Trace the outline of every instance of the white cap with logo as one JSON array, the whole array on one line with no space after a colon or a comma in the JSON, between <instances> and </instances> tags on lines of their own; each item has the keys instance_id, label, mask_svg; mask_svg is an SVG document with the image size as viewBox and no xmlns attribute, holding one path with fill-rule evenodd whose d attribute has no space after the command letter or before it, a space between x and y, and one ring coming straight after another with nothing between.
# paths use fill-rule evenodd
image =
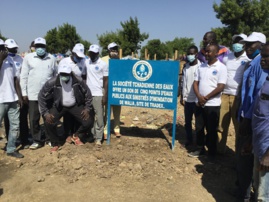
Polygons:
<instances>
[{"instance_id":1,"label":"white cap with logo","mask_svg":"<svg viewBox=\"0 0 269 202\"><path fill-rule=\"evenodd\" d=\"M266 43L266 36L263 34L259 32L253 32L244 40L241 41L244 42L260 42L264 44Z\"/></svg>"},{"instance_id":2,"label":"white cap with logo","mask_svg":"<svg viewBox=\"0 0 269 202\"><path fill-rule=\"evenodd\" d=\"M85 58L84 49L84 45L80 43L77 43L73 48L72 52L76 53L78 57L83 58Z\"/></svg>"},{"instance_id":3,"label":"white cap with logo","mask_svg":"<svg viewBox=\"0 0 269 202\"><path fill-rule=\"evenodd\" d=\"M90 52L99 53L100 47L98 45L94 44L90 46L89 50Z\"/></svg>"},{"instance_id":4,"label":"white cap with logo","mask_svg":"<svg viewBox=\"0 0 269 202\"><path fill-rule=\"evenodd\" d=\"M46 45L46 40L44 38L40 37L39 37L34 40L34 44L41 44Z\"/></svg>"},{"instance_id":5,"label":"white cap with logo","mask_svg":"<svg viewBox=\"0 0 269 202\"><path fill-rule=\"evenodd\" d=\"M60 61L58 68L58 74L63 73L65 73L70 74L72 70L71 66L66 63L61 63Z\"/></svg>"}]
</instances>

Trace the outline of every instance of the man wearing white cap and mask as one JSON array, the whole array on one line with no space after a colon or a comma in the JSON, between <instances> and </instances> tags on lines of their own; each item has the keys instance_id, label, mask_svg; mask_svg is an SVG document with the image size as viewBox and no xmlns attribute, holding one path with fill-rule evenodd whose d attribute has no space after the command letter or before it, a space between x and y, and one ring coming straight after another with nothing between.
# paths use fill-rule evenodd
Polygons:
<instances>
[{"instance_id":1,"label":"man wearing white cap and mask","mask_svg":"<svg viewBox=\"0 0 269 202\"><path fill-rule=\"evenodd\" d=\"M246 68L243 75L242 86L240 98L240 103L241 102L238 114L240 120L238 133L237 150L237 173L239 189L238 195L243 199L249 199L250 197L251 186L253 170L253 164L252 141L252 119L254 104L259 91L264 83L269 72L269 69L263 69L260 63L261 59L260 52L262 45L266 43L266 36L259 32L253 32L244 40L241 42L245 42L245 48L247 56L252 60Z\"/></svg>"},{"instance_id":2,"label":"man wearing white cap and mask","mask_svg":"<svg viewBox=\"0 0 269 202\"><path fill-rule=\"evenodd\" d=\"M115 136L119 138L120 136L121 138L120 127L120 120L121 106L115 105L114 106L113 104L112 109L114 120L114 126L113 128ZM108 48L109 58L112 59L119 59L119 49L118 51L119 45L114 42L113 42L109 44L107 48ZM106 125L104 131L104 139L108 138L107 137L107 122L106 120ZM107 110L106 108L105 114L105 118L107 118Z\"/></svg>"},{"instance_id":3,"label":"man wearing white cap and mask","mask_svg":"<svg viewBox=\"0 0 269 202\"><path fill-rule=\"evenodd\" d=\"M29 148L29 142L28 138L29 134L28 121L28 105L22 105L20 109L20 143L22 144L23 148ZM17 71L18 79L21 71L22 61L23 63L23 58L19 55L17 54L18 50L19 47L14 39L8 39L5 41L5 45L8 51L8 55L11 57L13 61ZM6 115L5 120L5 125L6 131L9 131L9 121Z\"/></svg>"},{"instance_id":4,"label":"man wearing white cap and mask","mask_svg":"<svg viewBox=\"0 0 269 202\"><path fill-rule=\"evenodd\" d=\"M236 98L238 91L238 86L241 84L245 67L250 60L246 54L244 47L244 43L239 41L247 39L247 35L241 33L232 37L233 45L232 44L233 51L223 58L223 62L227 68L227 82L221 96L221 102L220 117L218 131L218 140L217 149L218 153L223 154L225 153L228 133L231 120L232 120L234 127L236 136L237 138L238 128L239 124L236 118L237 116L237 105Z\"/></svg>"},{"instance_id":5,"label":"man wearing white cap and mask","mask_svg":"<svg viewBox=\"0 0 269 202\"><path fill-rule=\"evenodd\" d=\"M73 47L71 56L63 59L60 61L59 65L65 64L71 67L72 72L78 77L84 79L82 80L86 80L86 69L85 62L84 45L80 43L78 43ZM79 127L79 123L75 122L74 121L74 120L70 114L66 114L64 117L64 124L63 122L64 127L65 135L67 135L66 142L68 143L72 143L71 136L72 133Z\"/></svg>"},{"instance_id":6,"label":"man wearing white cap and mask","mask_svg":"<svg viewBox=\"0 0 269 202\"><path fill-rule=\"evenodd\" d=\"M76 130L71 139L77 145L83 145L83 142L81 142L79 135L88 132L92 124L93 120L93 116L91 115L92 109L92 96L90 90L84 81L80 78L76 77L72 70L70 66L66 64L59 64L58 72L58 76L51 79L45 83L38 96L38 99L40 107L40 111L43 117L44 117L46 130L51 141L52 147L51 152L57 151L60 145L60 141L57 132L57 128L58 122L62 116L68 113L72 115L80 124L80 127Z\"/></svg>"},{"instance_id":7,"label":"man wearing white cap and mask","mask_svg":"<svg viewBox=\"0 0 269 202\"><path fill-rule=\"evenodd\" d=\"M40 122L39 124L40 118L40 114L38 106L38 93L45 83L45 82L51 78L55 75L56 67L56 60L54 56L46 52L46 39L39 37L34 40L35 46L35 52L26 55L23 61L20 79L20 83L22 90L22 94L24 102L29 105L29 111L30 129L33 139L33 143L30 147L30 149L35 149L40 148L44 144L44 140L41 139Z\"/></svg>"},{"instance_id":8,"label":"man wearing white cap and mask","mask_svg":"<svg viewBox=\"0 0 269 202\"><path fill-rule=\"evenodd\" d=\"M19 135L19 127L20 119L19 121L20 111L20 106L22 106L22 100L20 86L17 77L18 77L15 65L11 57L9 56L5 46L4 41L0 39L0 124L7 113L10 124L10 128L8 134L8 141L7 145L6 150L7 155L17 158L23 158L24 156L17 151L16 152L16 147L15 143Z\"/></svg>"},{"instance_id":9,"label":"man wearing white cap and mask","mask_svg":"<svg viewBox=\"0 0 269 202\"><path fill-rule=\"evenodd\" d=\"M104 106L107 102L108 77L108 66L104 61L99 58L99 51L100 49L98 45L94 44L90 46L89 51L89 56L90 58L86 60L87 78L86 82L91 91L93 98L93 106L95 114L95 118L96 117L94 126L92 130L92 132L96 140L96 144L99 148L100 147L104 132Z\"/></svg>"}]
</instances>

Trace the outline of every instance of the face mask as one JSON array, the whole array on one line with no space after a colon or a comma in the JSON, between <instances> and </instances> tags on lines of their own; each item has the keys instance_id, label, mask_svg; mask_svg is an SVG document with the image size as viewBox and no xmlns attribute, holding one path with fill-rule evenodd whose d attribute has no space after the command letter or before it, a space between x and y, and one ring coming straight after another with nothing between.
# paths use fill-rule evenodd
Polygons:
<instances>
[{"instance_id":1,"label":"face mask","mask_svg":"<svg viewBox=\"0 0 269 202\"><path fill-rule=\"evenodd\" d=\"M119 57L119 53L116 51L110 51L110 58L114 59L118 59Z\"/></svg>"},{"instance_id":2,"label":"face mask","mask_svg":"<svg viewBox=\"0 0 269 202\"><path fill-rule=\"evenodd\" d=\"M74 62L76 63L80 63L82 59L83 58L79 58L74 55L73 58Z\"/></svg>"},{"instance_id":3,"label":"face mask","mask_svg":"<svg viewBox=\"0 0 269 202\"><path fill-rule=\"evenodd\" d=\"M9 56L13 57L17 54L14 53L8 53Z\"/></svg>"},{"instance_id":4,"label":"face mask","mask_svg":"<svg viewBox=\"0 0 269 202\"><path fill-rule=\"evenodd\" d=\"M196 55L187 55L187 60L191 63L196 59L195 56Z\"/></svg>"},{"instance_id":5,"label":"face mask","mask_svg":"<svg viewBox=\"0 0 269 202\"><path fill-rule=\"evenodd\" d=\"M70 80L70 76L64 76L60 75L60 77L61 81L68 82Z\"/></svg>"},{"instance_id":6,"label":"face mask","mask_svg":"<svg viewBox=\"0 0 269 202\"><path fill-rule=\"evenodd\" d=\"M46 49L44 48L36 48L36 52L38 56L44 56L46 53Z\"/></svg>"},{"instance_id":7,"label":"face mask","mask_svg":"<svg viewBox=\"0 0 269 202\"><path fill-rule=\"evenodd\" d=\"M94 56L90 57L90 58L93 63L97 61L99 58L99 56Z\"/></svg>"},{"instance_id":8,"label":"face mask","mask_svg":"<svg viewBox=\"0 0 269 202\"><path fill-rule=\"evenodd\" d=\"M252 54L250 59L252 59L256 57L260 52L259 48L258 50L257 48L253 54Z\"/></svg>"},{"instance_id":9,"label":"face mask","mask_svg":"<svg viewBox=\"0 0 269 202\"><path fill-rule=\"evenodd\" d=\"M232 45L233 51L237 53L242 51L243 49L243 44L237 43L236 43Z\"/></svg>"}]
</instances>

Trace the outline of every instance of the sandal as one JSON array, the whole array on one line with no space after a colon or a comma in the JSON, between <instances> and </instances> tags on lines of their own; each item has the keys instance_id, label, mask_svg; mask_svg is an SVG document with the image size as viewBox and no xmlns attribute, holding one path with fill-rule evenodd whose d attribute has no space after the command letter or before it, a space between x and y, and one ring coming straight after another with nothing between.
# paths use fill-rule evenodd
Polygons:
<instances>
[{"instance_id":1,"label":"sandal","mask_svg":"<svg viewBox=\"0 0 269 202\"><path fill-rule=\"evenodd\" d=\"M75 136L74 135L71 139L73 143L74 141L74 144L80 146L85 144L80 140L80 138L76 136Z\"/></svg>"}]
</instances>

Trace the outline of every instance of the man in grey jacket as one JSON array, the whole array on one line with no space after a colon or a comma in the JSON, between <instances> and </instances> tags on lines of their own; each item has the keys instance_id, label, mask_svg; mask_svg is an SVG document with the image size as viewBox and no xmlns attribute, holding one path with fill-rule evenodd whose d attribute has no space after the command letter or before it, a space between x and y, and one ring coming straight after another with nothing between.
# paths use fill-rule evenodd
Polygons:
<instances>
[{"instance_id":1,"label":"man in grey jacket","mask_svg":"<svg viewBox=\"0 0 269 202\"><path fill-rule=\"evenodd\" d=\"M51 141L52 147L51 152L59 150L60 142L57 132L57 126L58 122L62 116L68 113L72 115L81 125L73 135L72 140L76 145L83 145L79 137L79 135L87 132L90 128L93 122L92 109L92 97L91 92L83 80L75 76L72 71L71 66L64 64L60 64L58 71L58 76L51 79L45 83L38 96L38 100L40 108L40 114L44 117L46 130L49 137Z\"/></svg>"}]
</instances>

